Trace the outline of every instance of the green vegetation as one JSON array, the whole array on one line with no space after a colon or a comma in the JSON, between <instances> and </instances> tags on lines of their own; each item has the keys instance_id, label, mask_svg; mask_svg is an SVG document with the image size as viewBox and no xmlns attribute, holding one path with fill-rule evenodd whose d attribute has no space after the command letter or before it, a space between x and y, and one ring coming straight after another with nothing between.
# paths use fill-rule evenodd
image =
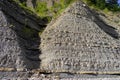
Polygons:
<instances>
[{"instance_id":1,"label":"green vegetation","mask_svg":"<svg viewBox=\"0 0 120 80\"><path fill-rule=\"evenodd\" d=\"M48 7L48 3L43 1L44 2L40 1L36 2L36 6L33 8L28 7L27 8L26 3L25 1L21 2L18 0L13 0L16 2L23 8L28 11L30 11L28 12L32 14L34 13L36 14L45 21L48 22L50 22L52 18L56 18L58 16L72 3L78 0L61 0L58 2L54 2L52 6L50 7ZM102 10L102 12L107 13L116 12L120 11L120 8L116 2L114 2L114 1L118 1L116 0L113 1L113 3L112 0L108 0L111 1L111 2L107 3L106 4L106 0L81 0L90 6L92 8L96 10ZM34 31L32 31L26 27L23 29L23 32L29 36L33 33L30 33ZM41 34L44 29L44 28L42 29L41 30L39 34Z\"/></svg>"},{"instance_id":2,"label":"green vegetation","mask_svg":"<svg viewBox=\"0 0 120 80\"><path fill-rule=\"evenodd\" d=\"M26 1L21 2L20 0L12 0L18 4L24 9L31 14L35 14L34 13L38 15L38 17L42 18L44 20L42 21L49 22L53 19L51 18L55 18L61 14L69 5L75 1L77 0L60 0L60 2L54 2L52 6L50 7L49 8L47 2L41 2L43 1L39 2L41 1L36 2L36 6L33 8L29 7L26 5ZM28 27L27 26L27 18L25 21L25 25L23 29L22 28L22 33L26 34L25 35L25 36L30 37L34 36L35 31L32 29ZM45 27L41 28L41 30L39 32L39 34L40 36L43 31ZM12 28L12 25L11 26Z\"/></svg>"},{"instance_id":3,"label":"green vegetation","mask_svg":"<svg viewBox=\"0 0 120 80\"><path fill-rule=\"evenodd\" d=\"M39 2L41 1L36 2L36 5L34 9L26 6L26 3L24 2L21 3L19 0L13 0L16 2L23 8L29 11L31 11L35 13L39 16L44 19L44 18L48 20L48 22L51 21L52 18L55 18L62 13L65 9L66 8L73 2L77 0L60 0L60 2L56 2L53 4L54 5L48 8L47 3L48 2L41 2L43 1Z\"/></svg>"},{"instance_id":4,"label":"green vegetation","mask_svg":"<svg viewBox=\"0 0 120 80\"><path fill-rule=\"evenodd\" d=\"M60 0L60 2L58 3L56 2L52 5L54 6L49 7L48 9L47 4L46 2L37 2L37 6L36 6L35 10L38 15L43 18L47 18L49 23L49 20L50 22L52 18L55 18L62 13L65 9L66 8L73 2L76 0Z\"/></svg>"},{"instance_id":5,"label":"green vegetation","mask_svg":"<svg viewBox=\"0 0 120 80\"><path fill-rule=\"evenodd\" d=\"M61 14L69 5L75 1L76 0L60 0L60 3L55 3L50 9L50 10L54 15L53 16L54 18Z\"/></svg>"},{"instance_id":6,"label":"green vegetation","mask_svg":"<svg viewBox=\"0 0 120 80\"><path fill-rule=\"evenodd\" d=\"M35 9L35 13L37 13L37 15L44 19L46 19L49 23L53 17L54 18L55 18L61 14L69 5L75 1L77 0L60 0L59 4L58 2L56 2L50 7L48 7L46 2L37 2L37 5ZM44 28L43 27L39 33L40 36L42 32L43 32Z\"/></svg>"},{"instance_id":7,"label":"green vegetation","mask_svg":"<svg viewBox=\"0 0 120 80\"><path fill-rule=\"evenodd\" d=\"M34 36L35 30L31 29L32 28L27 27L27 21L29 20L25 19L25 24L23 28L22 29L22 34L23 32L25 36L30 37Z\"/></svg>"},{"instance_id":8,"label":"green vegetation","mask_svg":"<svg viewBox=\"0 0 120 80\"><path fill-rule=\"evenodd\" d=\"M30 37L34 36L35 30L32 29L27 27L25 27L22 29L22 33L23 32L25 36Z\"/></svg>"},{"instance_id":9,"label":"green vegetation","mask_svg":"<svg viewBox=\"0 0 120 80\"><path fill-rule=\"evenodd\" d=\"M43 28L41 28L39 32L39 37L41 35L45 28L44 26Z\"/></svg>"},{"instance_id":10,"label":"green vegetation","mask_svg":"<svg viewBox=\"0 0 120 80\"><path fill-rule=\"evenodd\" d=\"M82 0L85 2L90 6L91 6L95 9L100 10L102 10L106 12L106 11L110 11L115 12L120 11L120 6L118 5L117 0Z\"/></svg>"},{"instance_id":11,"label":"green vegetation","mask_svg":"<svg viewBox=\"0 0 120 80\"><path fill-rule=\"evenodd\" d=\"M35 13L33 12L35 11L31 8L26 6L26 3L24 2L21 3L19 0L12 0L15 2L22 8L24 9L31 14Z\"/></svg>"},{"instance_id":12,"label":"green vegetation","mask_svg":"<svg viewBox=\"0 0 120 80\"><path fill-rule=\"evenodd\" d=\"M45 2L37 2L37 5L35 9L36 12L39 16L44 17L46 16L48 11L47 7L47 3Z\"/></svg>"}]
</instances>

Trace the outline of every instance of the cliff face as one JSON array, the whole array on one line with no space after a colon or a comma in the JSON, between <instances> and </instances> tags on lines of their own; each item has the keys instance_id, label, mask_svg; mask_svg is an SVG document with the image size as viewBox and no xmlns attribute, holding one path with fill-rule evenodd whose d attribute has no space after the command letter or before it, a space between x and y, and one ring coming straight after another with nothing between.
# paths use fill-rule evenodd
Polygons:
<instances>
[{"instance_id":1,"label":"cliff face","mask_svg":"<svg viewBox=\"0 0 120 80\"><path fill-rule=\"evenodd\" d=\"M104 17L88 8L85 4L80 1L75 3L68 8L67 7L66 11L61 14L62 15L55 20L54 20L49 24L48 25L44 31L41 36L39 36L39 32L46 26L44 21L29 13L25 10L23 9L14 2L10 0L1 0L0 3L0 79L6 78L12 80L16 78L27 79L32 80L39 79L37 80L44 79L51 79L51 80L60 78L63 79L79 79L83 80L83 78L95 78L100 77L105 78L105 76L101 75L99 74L107 74L106 75L107 77L111 77L109 74L115 74L119 73L120 67L120 61L119 63L120 57L120 28L116 25L112 24ZM93 74L97 75L98 74L98 76L88 75L83 75L86 74ZM113 78L114 77L118 77L120 76L112 75ZM81 74L76 74L79 73Z\"/></svg>"},{"instance_id":2,"label":"cliff face","mask_svg":"<svg viewBox=\"0 0 120 80\"><path fill-rule=\"evenodd\" d=\"M119 59L120 61L120 41L119 37L120 39L119 33L120 35L120 28L116 27L110 25L105 23L99 16L100 15L91 10L84 4L81 2L76 2L70 7L53 23L47 26L47 27L41 36L41 50L42 54L40 56L41 60L41 69L43 69L47 71L56 72L61 72L80 73L92 73L103 74L118 73L120 68L120 66L115 66L120 64Z\"/></svg>"},{"instance_id":3,"label":"cliff face","mask_svg":"<svg viewBox=\"0 0 120 80\"><path fill-rule=\"evenodd\" d=\"M24 71L39 68L40 62L39 56L40 52L38 48L40 43L40 39L39 34L40 29L43 28L44 24L45 23L40 20L41 19L37 19L37 17L33 15L31 15L27 12L18 6L17 4L10 0L2 0L4 1L0 1L0 71L4 71L6 72L13 71L17 72L18 71ZM16 75L20 75L14 73L14 75L10 73L9 74L9 75L2 72L0 72L0 77L5 76L10 76L12 77ZM42 22L42 26L41 24Z\"/></svg>"}]
</instances>

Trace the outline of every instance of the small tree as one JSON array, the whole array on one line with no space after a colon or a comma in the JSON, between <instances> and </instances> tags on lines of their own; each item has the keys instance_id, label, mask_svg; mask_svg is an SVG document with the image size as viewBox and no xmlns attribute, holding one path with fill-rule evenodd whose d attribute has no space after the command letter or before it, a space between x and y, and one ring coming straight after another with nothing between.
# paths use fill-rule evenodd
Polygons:
<instances>
[{"instance_id":1,"label":"small tree","mask_svg":"<svg viewBox=\"0 0 120 80\"><path fill-rule=\"evenodd\" d=\"M104 9L106 5L105 0L96 0L96 6L101 9Z\"/></svg>"},{"instance_id":2,"label":"small tree","mask_svg":"<svg viewBox=\"0 0 120 80\"><path fill-rule=\"evenodd\" d=\"M93 5L98 8L103 10L103 9L107 8L108 10L115 11L119 11L120 9L118 2L118 0L86 0L88 4L89 5Z\"/></svg>"},{"instance_id":3,"label":"small tree","mask_svg":"<svg viewBox=\"0 0 120 80\"><path fill-rule=\"evenodd\" d=\"M105 0L110 4L118 4L118 0Z\"/></svg>"},{"instance_id":4,"label":"small tree","mask_svg":"<svg viewBox=\"0 0 120 80\"><path fill-rule=\"evenodd\" d=\"M118 0L107 0L106 6L109 10L114 11L118 11L119 9Z\"/></svg>"}]
</instances>

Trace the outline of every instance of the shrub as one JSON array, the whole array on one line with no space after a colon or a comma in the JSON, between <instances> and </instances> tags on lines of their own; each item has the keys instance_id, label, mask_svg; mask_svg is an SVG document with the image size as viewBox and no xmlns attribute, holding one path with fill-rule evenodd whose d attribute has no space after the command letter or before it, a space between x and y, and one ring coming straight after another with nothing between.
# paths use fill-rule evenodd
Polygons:
<instances>
[{"instance_id":1,"label":"shrub","mask_svg":"<svg viewBox=\"0 0 120 80\"><path fill-rule=\"evenodd\" d=\"M46 2L37 2L37 5L35 9L36 12L39 16L44 17L47 15L47 11L48 11Z\"/></svg>"},{"instance_id":2,"label":"shrub","mask_svg":"<svg viewBox=\"0 0 120 80\"><path fill-rule=\"evenodd\" d=\"M99 9L104 10L106 8L111 11L120 11L120 8L117 2L117 0L84 0L82 1L86 1L87 4L91 6L97 7Z\"/></svg>"}]
</instances>

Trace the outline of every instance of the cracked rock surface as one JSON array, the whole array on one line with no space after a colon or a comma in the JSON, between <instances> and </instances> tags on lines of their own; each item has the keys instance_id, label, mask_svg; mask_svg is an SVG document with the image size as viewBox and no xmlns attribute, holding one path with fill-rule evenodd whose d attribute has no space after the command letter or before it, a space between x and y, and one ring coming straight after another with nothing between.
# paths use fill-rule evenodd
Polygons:
<instances>
[{"instance_id":1,"label":"cracked rock surface","mask_svg":"<svg viewBox=\"0 0 120 80\"><path fill-rule=\"evenodd\" d=\"M40 32L42 28L46 26L45 22L40 19L37 18L36 15L31 14L22 8L17 4L11 0L0 0L0 79L3 80L57 80L61 79L62 80L113 80L119 80L119 75L115 75L120 73L120 61L119 63L120 58L120 28L116 26L109 24L108 20L103 20L104 16L100 17L100 15L87 7L85 4L80 1L74 3L69 7L55 20L51 21L46 28L43 33L39 37L39 32ZM39 47L40 44L40 49Z\"/></svg>"},{"instance_id":2,"label":"cracked rock surface","mask_svg":"<svg viewBox=\"0 0 120 80\"><path fill-rule=\"evenodd\" d=\"M28 76L28 72L26 72L32 69L36 69L39 68L40 64L40 60L39 58L40 52L39 48L40 42L39 32L42 27L44 26L44 22L43 22L34 15L28 13L28 12L21 8L14 2L10 0L1 0L0 3L0 71L6 71L4 72L0 72L0 78L5 77L9 77L11 78L15 76L21 76L23 77ZM27 71L22 73L21 71ZM40 24L42 23L43 25Z\"/></svg>"},{"instance_id":3,"label":"cracked rock surface","mask_svg":"<svg viewBox=\"0 0 120 80\"><path fill-rule=\"evenodd\" d=\"M101 19L97 13L91 10L81 2L76 2L67 9L66 10L57 20L52 23L48 25L44 32L42 33L41 38L41 52L42 54L40 55L41 61L41 69L43 69L47 71L56 72L62 72L79 73L83 74L85 73L110 74L119 73L120 71L120 64L119 60L120 60L120 34L120 28L112 26L108 24Z\"/></svg>"}]
</instances>

